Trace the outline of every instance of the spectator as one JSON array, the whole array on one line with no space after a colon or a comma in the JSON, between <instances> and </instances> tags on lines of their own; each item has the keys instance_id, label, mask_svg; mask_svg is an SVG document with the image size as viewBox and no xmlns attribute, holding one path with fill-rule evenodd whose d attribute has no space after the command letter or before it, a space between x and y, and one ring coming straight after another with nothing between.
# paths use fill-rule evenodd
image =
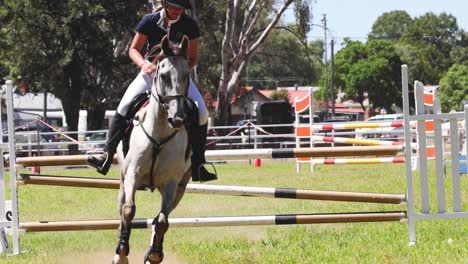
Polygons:
<instances>
[{"instance_id":1,"label":"spectator","mask_svg":"<svg viewBox=\"0 0 468 264\"><path fill-rule=\"evenodd\" d=\"M15 93L20 95L24 95L28 92L28 88L26 86L26 82L23 78L22 76L18 76L16 82L16 88L14 92Z\"/></svg>"}]
</instances>

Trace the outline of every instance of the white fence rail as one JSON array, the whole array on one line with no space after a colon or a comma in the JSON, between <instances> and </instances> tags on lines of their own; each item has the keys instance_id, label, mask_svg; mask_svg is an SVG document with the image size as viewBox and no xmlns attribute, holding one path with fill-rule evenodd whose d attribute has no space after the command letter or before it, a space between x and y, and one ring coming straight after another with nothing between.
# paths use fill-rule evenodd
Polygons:
<instances>
[{"instance_id":1,"label":"white fence rail","mask_svg":"<svg viewBox=\"0 0 468 264\"><path fill-rule=\"evenodd\" d=\"M15 137L17 144L16 152L21 156L36 156L39 148L39 155L53 154L56 155L63 155L67 154L69 145L74 145L79 144L79 152L84 153L95 148L103 148L108 130L93 130L95 131L71 132L40 132L35 131L21 132L16 132ZM277 125L259 125L255 128L246 126L245 128L239 129L239 126L222 126L209 128L210 134L208 137L208 148L212 149L241 148L258 148L279 147L285 147L294 145L296 137L294 133L282 134L266 134L258 130L261 129L267 130L272 127L289 127L293 132L294 124L279 124ZM396 140L401 141L404 139L400 131L386 131L387 135L395 134L399 137L392 136L391 139L387 138L378 138L382 134L369 131L356 133L355 130L333 130L329 131L320 131L313 134L317 136L340 137L389 140ZM78 137L78 144L67 139L63 135ZM321 143L316 140L317 146L330 145L335 145L328 143ZM301 145L308 146L310 141L302 140ZM239 130L235 134L227 135L235 130ZM7 141L7 133L4 133L4 141ZM218 135L224 132L225 135ZM362 122L355 122L357 123L362 124Z\"/></svg>"}]
</instances>

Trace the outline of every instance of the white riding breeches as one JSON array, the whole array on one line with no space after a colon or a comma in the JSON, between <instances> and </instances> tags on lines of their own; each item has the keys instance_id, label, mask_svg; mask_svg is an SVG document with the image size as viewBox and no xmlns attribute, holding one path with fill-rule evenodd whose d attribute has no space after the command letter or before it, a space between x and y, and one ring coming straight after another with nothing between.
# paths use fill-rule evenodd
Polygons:
<instances>
[{"instance_id":1,"label":"white riding breeches","mask_svg":"<svg viewBox=\"0 0 468 264\"><path fill-rule=\"evenodd\" d=\"M152 76L140 71L136 78L135 78L127 89L117 108L117 113L123 116L126 116L130 104L134 98L137 95L151 90L152 84ZM199 124L202 125L206 124L208 120L208 111L203 98L192 80L189 80L188 97L194 101L198 108L199 116Z\"/></svg>"}]
</instances>

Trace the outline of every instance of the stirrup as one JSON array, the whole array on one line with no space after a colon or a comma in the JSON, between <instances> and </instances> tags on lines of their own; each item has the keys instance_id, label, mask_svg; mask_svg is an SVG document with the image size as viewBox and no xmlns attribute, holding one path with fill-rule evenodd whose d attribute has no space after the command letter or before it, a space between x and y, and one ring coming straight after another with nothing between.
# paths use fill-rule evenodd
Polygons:
<instances>
[{"instance_id":1,"label":"stirrup","mask_svg":"<svg viewBox=\"0 0 468 264\"><path fill-rule=\"evenodd\" d=\"M217 171L213 163L210 163L206 162L201 164L197 167L199 179L200 182L205 182L209 181L216 180L218 179L217 175ZM215 173L214 174L208 171L204 166L205 164L208 165L208 164L211 165L214 170ZM207 174L203 174L206 176L204 177L202 177L202 172L203 168Z\"/></svg>"},{"instance_id":2,"label":"stirrup","mask_svg":"<svg viewBox=\"0 0 468 264\"><path fill-rule=\"evenodd\" d=\"M113 155L110 157L111 155L110 154L106 152L103 152L99 154L103 154L107 156L106 157L104 160L100 160L96 158L92 155L89 155L87 159L87 163L91 166L97 169L97 171L101 174L106 175L112 163L113 163ZM109 160L109 158L111 158L112 160Z\"/></svg>"}]
</instances>

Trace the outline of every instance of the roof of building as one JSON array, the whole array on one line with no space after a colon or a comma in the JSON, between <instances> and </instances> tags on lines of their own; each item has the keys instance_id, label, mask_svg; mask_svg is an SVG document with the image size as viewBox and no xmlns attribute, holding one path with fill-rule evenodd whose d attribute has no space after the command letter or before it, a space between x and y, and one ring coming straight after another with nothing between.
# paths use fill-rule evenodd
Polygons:
<instances>
[{"instance_id":1,"label":"roof of building","mask_svg":"<svg viewBox=\"0 0 468 264\"><path fill-rule=\"evenodd\" d=\"M258 90L251 86L243 86L238 89L237 93L232 96L229 101L230 105L236 103L241 97L250 92L254 92L259 94L269 100L272 93L277 90ZM340 113L365 113L362 109L359 104L346 104L335 102L335 112ZM278 90L287 90L288 92L289 103L294 107L295 98L303 98L309 94L309 89L305 89L307 87L302 87L303 89L288 89L282 88ZM325 107L324 103L320 101L314 100L314 108L323 108ZM211 107L216 107L218 101L215 101L210 97L209 103L206 104L213 106ZM329 102L329 108L331 109L332 106Z\"/></svg>"}]
</instances>

